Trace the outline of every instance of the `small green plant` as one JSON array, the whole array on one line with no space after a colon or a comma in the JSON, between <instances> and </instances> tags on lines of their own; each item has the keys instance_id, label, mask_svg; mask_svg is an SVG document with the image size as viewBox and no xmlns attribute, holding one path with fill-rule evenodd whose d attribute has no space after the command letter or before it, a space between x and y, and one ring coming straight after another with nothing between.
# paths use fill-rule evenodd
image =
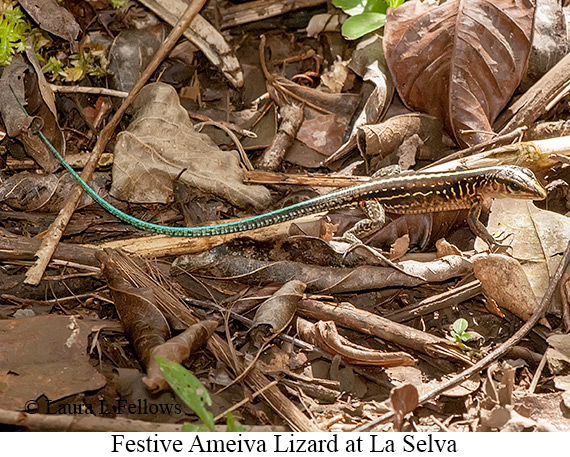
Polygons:
<instances>
[{"instance_id":1,"label":"small green plant","mask_svg":"<svg viewBox=\"0 0 570 457\"><path fill-rule=\"evenodd\" d=\"M110 0L111 5L114 9L118 9L122 8L126 6L128 2L128 0Z\"/></svg>"},{"instance_id":2,"label":"small green plant","mask_svg":"<svg viewBox=\"0 0 570 457\"><path fill-rule=\"evenodd\" d=\"M54 79L58 76L64 76L65 74L63 68L63 64L60 60L55 57L50 57L47 63L42 68L43 73L52 73L52 79Z\"/></svg>"},{"instance_id":3,"label":"small green plant","mask_svg":"<svg viewBox=\"0 0 570 457\"><path fill-rule=\"evenodd\" d=\"M166 361L164 358L156 357L159 365L168 383L174 391L194 412L198 417L202 420L203 424L196 425L192 424L185 424L181 431L196 432L214 432L214 418L212 413L206 409L206 406L210 406L212 403L206 388L202 384L195 376L178 363ZM226 420L226 432L246 432L246 428L236 423L232 414L228 413Z\"/></svg>"},{"instance_id":4,"label":"small green plant","mask_svg":"<svg viewBox=\"0 0 570 457\"><path fill-rule=\"evenodd\" d=\"M78 54L71 55L69 59L70 65L66 66L58 59L51 56L42 69L43 73L51 74L51 80L61 79L67 82L75 82L80 80L87 75L96 77L100 77L105 75L108 62L106 58L106 52L104 46L91 44L89 45L82 45L79 50Z\"/></svg>"},{"instance_id":5,"label":"small green plant","mask_svg":"<svg viewBox=\"0 0 570 457\"><path fill-rule=\"evenodd\" d=\"M453 324L452 328L451 335L456 341L459 345L463 345L470 340L471 336L470 334L466 332L468 327L468 323L465 319L461 318L456 320Z\"/></svg>"},{"instance_id":6,"label":"small green plant","mask_svg":"<svg viewBox=\"0 0 570 457\"><path fill-rule=\"evenodd\" d=\"M14 2L4 0L0 0L0 66L6 66L10 64L15 54L24 52L26 49L26 42L29 37L40 62L42 59L38 53L41 48L52 41L51 39L37 27L33 27L20 7Z\"/></svg>"},{"instance_id":7,"label":"small green plant","mask_svg":"<svg viewBox=\"0 0 570 457\"><path fill-rule=\"evenodd\" d=\"M344 23L342 27L342 34L348 39L356 39L361 37L384 26L388 6L394 8L403 4L405 0L333 0L333 5L341 9L350 16Z\"/></svg>"},{"instance_id":8,"label":"small green plant","mask_svg":"<svg viewBox=\"0 0 570 457\"><path fill-rule=\"evenodd\" d=\"M31 27L20 8L12 3L7 4L2 2L0 5L0 66L6 66L11 62L15 53L25 51L25 47L26 35L30 32Z\"/></svg>"}]
</instances>

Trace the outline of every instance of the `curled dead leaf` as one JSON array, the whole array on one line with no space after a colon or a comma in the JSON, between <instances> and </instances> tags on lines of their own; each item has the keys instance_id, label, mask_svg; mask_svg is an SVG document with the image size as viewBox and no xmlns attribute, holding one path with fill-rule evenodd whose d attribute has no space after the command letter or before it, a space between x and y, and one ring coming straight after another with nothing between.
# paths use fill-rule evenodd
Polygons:
<instances>
[{"instance_id":1,"label":"curled dead leaf","mask_svg":"<svg viewBox=\"0 0 570 457\"><path fill-rule=\"evenodd\" d=\"M151 356L146 369L147 376L143 378L143 382L152 393L156 393L166 389L168 384L156 360L158 356L168 361L180 363L187 359L190 355L203 345L214 332L218 325L217 321L204 321L197 324L192 325L185 331L151 350Z\"/></svg>"},{"instance_id":2,"label":"curled dead leaf","mask_svg":"<svg viewBox=\"0 0 570 457\"><path fill-rule=\"evenodd\" d=\"M119 271L107 255L101 253L98 258L103 259L101 270L109 286L117 312L125 330L127 337L133 346L137 355L143 366L148 367L152 357L152 349L162 344L170 338L170 330L167 320L154 303L155 298L151 288L136 288L122 277Z\"/></svg>"},{"instance_id":3,"label":"curled dead leaf","mask_svg":"<svg viewBox=\"0 0 570 457\"><path fill-rule=\"evenodd\" d=\"M286 283L269 298L260 305L255 315L250 332L251 339L258 345L260 345L269 338L282 331L287 327L295 315L298 301L303 297L306 285L297 279Z\"/></svg>"}]
</instances>

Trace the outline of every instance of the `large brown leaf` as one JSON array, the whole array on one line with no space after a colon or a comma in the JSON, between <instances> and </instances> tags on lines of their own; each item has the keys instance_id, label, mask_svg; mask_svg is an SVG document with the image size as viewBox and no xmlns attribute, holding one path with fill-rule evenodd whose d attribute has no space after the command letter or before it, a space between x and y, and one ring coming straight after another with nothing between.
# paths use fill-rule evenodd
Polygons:
<instances>
[{"instance_id":1,"label":"large brown leaf","mask_svg":"<svg viewBox=\"0 0 570 457\"><path fill-rule=\"evenodd\" d=\"M388 10L385 28L384 46L386 58L399 94L408 107L440 117L461 145L473 145L488 139L492 131L491 124L506 104L520 82L525 71L530 50L534 13L534 7L530 0L451 0L441 4L435 0L418 1L412 0L397 8Z\"/></svg>"}]
</instances>

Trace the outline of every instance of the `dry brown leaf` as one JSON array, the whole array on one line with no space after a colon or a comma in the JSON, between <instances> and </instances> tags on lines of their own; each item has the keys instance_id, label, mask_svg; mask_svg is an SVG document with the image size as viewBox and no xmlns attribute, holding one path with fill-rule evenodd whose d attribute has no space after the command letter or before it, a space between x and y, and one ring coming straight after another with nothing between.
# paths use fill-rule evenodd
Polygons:
<instances>
[{"instance_id":1,"label":"dry brown leaf","mask_svg":"<svg viewBox=\"0 0 570 457\"><path fill-rule=\"evenodd\" d=\"M44 175L27 172L21 172L11 176L0 183L0 200L14 209L27 212L37 211L42 212L57 212L64 206L68 199L70 191L76 184L76 180L70 174L58 175L54 174ZM103 193L105 185L108 181L108 175L97 174L90 182L92 188ZM90 197L85 194L82 198L80 207L92 201Z\"/></svg>"},{"instance_id":2,"label":"dry brown leaf","mask_svg":"<svg viewBox=\"0 0 570 457\"><path fill-rule=\"evenodd\" d=\"M547 289L550 279L556 269L570 237L570 219L565 216L549 211L539 209L531 202L513 199L496 199L493 204L488 226L489 232L498 236L510 235L505 241L513 248L508 251L513 257L519 261L529 281L537 300L541 299ZM486 250L487 246L478 239L475 246L478 250ZM556 294L553 299L554 309L558 307L560 301Z\"/></svg>"},{"instance_id":3,"label":"dry brown leaf","mask_svg":"<svg viewBox=\"0 0 570 457\"><path fill-rule=\"evenodd\" d=\"M81 30L79 25L72 14L55 0L19 0L19 3L26 12L31 16L41 29L60 37L68 41L72 41L76 40Z\"/></svg>"},{"instance_id":4,"label":"dry brown leaf","mask_svg":"<svg viewBox=\"0 0 570 457\"><path fill-rule=\"evenodd\" d=\"M217 321L203 321L189 327L186 331L172 338L166 342L152 349L150 359L146 369L147 376L143 378L143 382L152 393L157 393L166 389L168 384L156 359L158 356L168 361L180 363L187 359L190 355L203 345L214 332L218 325Z\"/></svg>"},{"instance_id":5,"label":"dry brown leaf","mask_svg":"<svg viewBox=\"0 0 570 457\"><path fill-rule=\"evenodd\" d=\"M523 77L530 49L534 12L534 4L528 0L472 0L468 1L450 0L442 3L437 0L411 0L396 8L389 9L386 19L384 42L385 55L401 98L410 108L431 114L443 120L446 127L462 145L475 145L491 137L492 130L491 124L509 100Z\"/></svg>"},{"instance_id":6,"label":"dry brown leaf","mask_svg":"<svg viewBox=\"0 0 570 457\"><path fill-rule=\"evenodd\" d=\"M152 289L148 288L138 288L133 286L120 275L119 271L107 257L102 264L102 272L109 286L117 312L125 330L126 335L133 346L139 359L146 369L152 359L152 349L162 344L170 338L170 329L166 319L154 303L155 299Z\"/></svg>"},{"instance_id":7,"label":"dry brown leaf","mask_svg":"<svg viewBox=\"0 0 570 457\"><path fill-rule=\"evenodd\" d=\"M0 408L15 410L24 410L26 403L34 400L41 395L45 395L49 401L54 401L80 392L96 390L104 386L107 380L90 364L87 354L87 340L91 328L75 316L48 315L39 317L0 320Z\"/></svg>"},{"instance_id":8,"label":"dry brown leaf","mask_svg":"<svg viewBox=\"0 0 570 457\"><path fill-rule=\"evenodd\" d=\"M537 423L533 420L522 416L514 410L513 406L508 405L506 406L497 406L491 410L482 409L480 415L480 424L482 428L482 431L499 430L506 432L519 432L536 427Z\"/></svg>"},{"instance_id":9,"label":"dry brown leaf","mask_svg":"<svg viewBox=\"0 0 570 457\"><path fill-rule=\"evenodd\" d=\"M341 117L334 114L320 114L312 115L308 114L297 134L297 139L301 141L306 145L324 155L329 156L339 148L342 143L343 135L346 129L349 120L343 116Z\"/></svg>"},{"instance_id":10,"label":"dry brown leaf","mask_svg":"<svg viewBox=\"0 0 570 457\"><path fill-rule=\"evenodd\" d=\"M298 302L303 296L306 285L300 281L294 280L286 283L269 298L260 305L255 315L250 332L250 337L256 344L260 345L269 338L273 337L277 333L282 332L292 320L296 312Z\"/></svg>"},{"instance_id":11,"label":"dry brown leaf","mask_svg":"<svg viewBox=\"0 0 570 457\"><path fill-rule=\"evenodd\" d=\"M128 92L132 89L157 50L159 49L167 34L167 29L165 25L161 24L139 30L135 29L122 30L114 39L113 43L109 51L109 63L107 71L109 76L109 84L112 89Z\"/></svg>"},{"instance_id":12,"label":"dry brown leaf","mask_svg":"<svg viewBox=\"0 0 570 457\"><path fill-rule=\"evenodd\" d=\"M173 192L172 185L173 180L178 177L179 181L191 187L196 187L204 192L214 194L239 207L265 208L270 200L269 191L262 186L248 186L243 183L243 172L240 167L238 154L234 151L221 151L207 135L196 133L185 109L181 106L177 93L171 86L161 83L153 83L144 87L133 103L133 107L136 111L133 119L127 130L121 132L118 136L113 167L113 186L110 193L117 198L133 202L156 202L167 203L172 197Z\"/></svg>"},{"instance_id":13,"label":"dry brown leaf","mask_svg":"<svg viewBox=\"0 0 570 457\"><path fill-rule=\"evenodd\" d=\"M418 113L412 113L392 117L379 124L370 124L359 127L357 137L357 143L361 152L369 162L372 169L376 171L381 160L397 152L402 146L405 140L416 135L422 140L414 150L414 156L421 160L438 160L447 149L443 141L443 126L441 120L429 115ZM390 162L395 164L395 160L391 158Z\"/></svg>"},{"instance_id":14,"label":"dry brown leaf","mask_svg":"<svg viewBox=\"0 0 570 457\"><path fill-rule=\"evenodd\" d=\"M341 336L338 331L334 322L330 321L319 321L314 324L310 324L303 319L297 319L297 329L301 338L306 341L317 346L326 352L334 356L340 356L344 361L353 365L364 365L388 367L411 366L415 365L415 361L413 357L405 352L383 352L366 347L358 345Z\"/></svg>"},{"instance_id":15,"label":"dry brown leaf","mask_svg":"<svg viewBox=\"0 0 570 457\"><path fill-rule=\"evenodd\" d=\"M406 234L397 238L390 248L390 260L396 260L400 258L407 253L410 248L410 235Z\"/></svg>"},{"instance_id":16,"label":"dry brown leaf","mask_svg":"<svg viewBox=\"0 0 570 457\"><path fill-rule=\"evenodd\" d=\"M488 255L477 255L472 258L474 276L481 282L484 293L496 301L499 306L507 309L517 316L526 321L532 315L538 304L528 279L523 269L520 264L516 259L504 255L494 254Z\"/></svg>"},{"instance_id":17,"label":"dry brown leaf","mask_svg":"<svg viewBox=\"0 0 570 457\"><path fill-rule=\"evenodd\" d=\"M462 252L454 245L448 242L444 239L440 239L436 242L437 258L443 257L449 255L462 255Z\"/></svg>"},{"instance_id":18,"label":"dry brown leaf","mask_svg":"<svg viewBox=\"0 0 570 457\"><path fill-rule=\"evenodd\" d=\"M38 71L21 56L16 56L10 65L4 69L0 77L0 112L9 136L18 138L24 145L27 153L43 168L49 172L56 171L60 165L58 161L34 132L40 125L44 134L59 152L65 154L65 140L57 121L57 113L51 109L56 107L52 90L46 96L42 90L43 84L48 85L42 72ZM25 105L29 114L25 114L18 102ZM32 53L29 58L37 60L36 56ZM29 94L28 99L25 94Z\"/></svg>"},{"instance_id":19,"label":"dry brown leaf","mask_svg":"<svg viewBox=\"0 0 570 457\"><path fill-rule=\"evenodd\" d=\"M419 395L416 387L410 384L405 384L392 390L390 398L395 414L393 421L395 431L401 431L401 429L405 415L413 411L418 405Z\"/></svg>"}]
</instances>

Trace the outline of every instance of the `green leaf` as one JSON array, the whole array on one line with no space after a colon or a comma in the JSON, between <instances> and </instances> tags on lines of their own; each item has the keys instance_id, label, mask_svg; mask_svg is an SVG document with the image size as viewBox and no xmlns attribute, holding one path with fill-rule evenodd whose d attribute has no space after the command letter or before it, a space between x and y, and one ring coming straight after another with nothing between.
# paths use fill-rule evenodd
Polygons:
<instances>
[{"instance_id":1,"label":"green leaf","mask_svg":"<svg viewBox=\"0 0 570 457\"><path fill-rule=\"evenodd\" d=\"M188 423L183 425L181 431L184 432L209 432L211 431L206 425L202 424L188 424Z\"/></svg>"},{"instance_id":2,"label":"green leaf","mask_svg":"<svg viewBox=\"0 0 570 457\"><path fill-rule=\"evenodd\" d=\"M388 0L388 3L390 7L395 8L402 5L405 1L406 0Z\"/></svg>"},{"instance_id":3,"label":"green leaf","mask_svg":"<svg viewBox=\"0 0 570 457\"><path fill-rule=\"evenodd\" d=\"M342 27L342 34L348 39L356 39L361 37L364 35L380 28L385 24L385 14L369 12L370 13L364 13L348 18L344 23Z\"/></svg>"},{"instance_id":4,"label":"green leaf","mask_svg":"<svg viewBox=\"0 0 570 457\"><path fill-rule=\"evenodd\" d=\"M456 320L453 324L453 329L458 335L462 335L467 329L468 327L468 323L465 319L461 318Z\"/></svg>"},{"instance_id":5,"label":"green leaf","mask_svg":"<svg viewBox=\"0 0 570 457\"><path fill-rule=\"evenodd\" d=\"M8 65L12 60L14 52L21 52L25 51L25 43L26 35L30 30L31 26L18 6L14 8L11 5L6 8L0 1L0 66Z\"/></svg>"},{"instance_id":6,"label":"green leaf","mask_svg":"<svg viewBox=\"0 0 570 457\"><path fill-rule=\"evenodd\" d=\"M471 337L470 333L466 332L460 335L460 337L463 342L467 342L470 341Z\"/></svg>"},{"instance_id":7,"label":"green leaf","mask_svg":"<svg viewBox=\"0 0 570 457\"><path fill-rule=\"evenodd\" d=\"M333 0L333 5L338 8L342 9L343 11L352 9L360 6L364 8L364 3L365 5L366 0Z\"/></svg>"},{"instance_id":8,"label":"green leaf","mask_svg":"<svg viewBox=\"0 0 570 457\"><path fill-rule=\"evenodd\" d=\"M111 5L114 9L118 9L122 8L126 6L128 2L128 0L111 0Z\"/></svg>"},{"instance_id":9,"label":"green leaf","mask_svg":"<svg viewBox=\"0 0 570 457\"><path fill-rule=\"evenodd\" d=\"M388 4L383 0L368 0L365 5L364 10L364 12L373 12L385 14L387 12Z\"/></svg>"},{"instance_id":10,"label":"green leaf","mask_svg":"<svg viewBox=\"0 0 570 457\"><path fill-rule=\"evenodd\" d=\"M167 361L163 358L157 357L156 359L168 383L174 391L194 412L204 423L207 427L209 431L214 431L214 425L213 414L206 409L205 405L211 406L212 402L206 389L198 379L181 365L177 363Z\"/></svg>"},{"instance_id":11,"label":"green leaf","mask_svg":"<svg viewBox=\"0 0 570 457\"><path fill-rule=\"evenodd\" d=\"M353 16L358 15L364 12L367 2L367 0L339 0L344 6L339 6L343 11L346 15Z\"/></svg>"},{"instance_id":12,"label":"green leaf","mask_svg":"<svg viewBox=\"0 0 570 457\"><path fill-rule=\"evenodd\" d=\"M45 73L51 73L55 76L53 77L60 75L63 70L63 64L60 60L55 57L51 56L48 61L42 68L42 72Z\"/></svg>"},{"instance_id":13,"label":"green leaf","mask_svg":"<svg viewBox=\"0 0 570 457\"><path fill-rule=\"evenodd\" d=\"M247 432L247 428L235 422L234 416L233 416L231 412L228 412L226 419L226 432Z\"/></svg>"}]
</instances>

